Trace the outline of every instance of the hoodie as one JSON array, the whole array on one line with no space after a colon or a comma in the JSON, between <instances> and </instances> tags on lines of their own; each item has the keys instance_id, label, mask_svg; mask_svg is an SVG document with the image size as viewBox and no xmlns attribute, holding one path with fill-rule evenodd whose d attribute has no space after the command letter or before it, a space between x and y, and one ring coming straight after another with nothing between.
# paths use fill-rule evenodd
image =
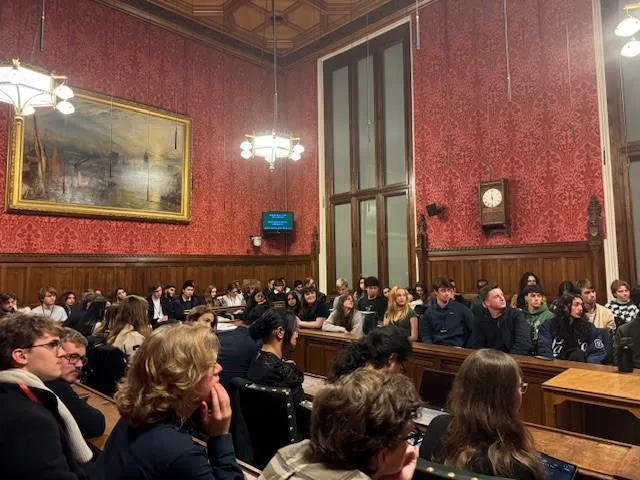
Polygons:
<instances>
[{"instance_id":1,"label":"hoodie","mask_svg":"<svg viewBox=\"0 0 640 480\"><path fill-rule=\"evenodd\" d=\"M530 312L528 308L523 309L524 318L530 326L532 331L532 337L535 342L538 338L538 331L540 327L545 321L554 317L554 314L548 308L546 304L542 304L538 310L534 312Z\"/></svg>"},{"instance_id":2,"label":"hoodie","mask_svg":"<svg viewBox=\"0 0 640 480\"><path fill-rule=\"evenodd\" d=\"M262 472L259 478L261 480L280 480L289 479L294 480L321 479L344 480L370 480L369 476L358 470L351 470L347 469L343 470L330 469L323 463L313 462L311 458L311 449L309 440L304 440L298 443L281 448Z\"/></svg>"}]
</instances>

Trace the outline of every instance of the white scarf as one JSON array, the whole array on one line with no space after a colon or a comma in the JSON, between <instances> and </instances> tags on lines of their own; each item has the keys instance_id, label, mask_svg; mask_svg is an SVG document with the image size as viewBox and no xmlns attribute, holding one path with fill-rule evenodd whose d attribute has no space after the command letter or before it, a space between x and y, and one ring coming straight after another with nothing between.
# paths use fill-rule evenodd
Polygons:
<instances>
[{"instance_id":1,"label":"white scarf","mask_svg":"<svg viewBox=\"0 0 640 480\"><path fill-rule=\"evenodd\" d=\"M31 387L51 392L56 397L58 412L66 428L71 448L75 458L79 463L84 464L89 462L93 456L92 452L86 443L73 416L64 404L43 382L39 377L23 369L9 369L0 371L0 382L15 384L24 384Z\"/></svg>"}]
</instances>

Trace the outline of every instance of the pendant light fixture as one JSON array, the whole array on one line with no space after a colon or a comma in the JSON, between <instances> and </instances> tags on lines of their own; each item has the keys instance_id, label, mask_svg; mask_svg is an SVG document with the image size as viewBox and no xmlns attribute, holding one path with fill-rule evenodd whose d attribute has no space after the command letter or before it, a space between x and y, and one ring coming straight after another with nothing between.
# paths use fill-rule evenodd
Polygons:
<instances>
[{"instance_id":1,"label":"pendant light fixture","mask_svg":"<svg viewBox=\"0 0 640 480\"><path fill-rule=\"evenodd\" d=\"M632 37L622 48L620 54L625 57L634 57L640 54L640 41L633 37L636 33L640 32L640 20L629 13L632 10L636 10L640 9L640 2L635 2L624 5L624 7L627 17L617 24L614 32L616 36L623 37Z\"/></svg>"},{"instance_id":2,"label":"pendant light fixture","mask_svg":"<svg viewBox=\"0 0 640 480\"><path fill-rule=\"evenodd\" d=\"M263 158L269 165L269 172L275 171L275 164L278 159L290 159L295 161L299 161L304 150L299 138L284 134L278 132L278 96L277 65L277 55L276 0L272 0L273 42L273 66L274 86L273 99L274 111L273 124L271 132L255 135L245 135L245 139L240 145L242 158L249 159L256 157Z\"/></svg>"}]
</instances>

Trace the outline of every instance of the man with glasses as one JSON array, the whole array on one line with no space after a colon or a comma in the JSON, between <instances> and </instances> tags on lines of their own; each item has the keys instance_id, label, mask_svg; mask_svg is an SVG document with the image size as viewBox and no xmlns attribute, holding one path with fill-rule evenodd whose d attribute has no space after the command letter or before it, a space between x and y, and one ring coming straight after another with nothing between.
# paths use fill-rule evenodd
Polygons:
<instances>
[{"instance_id":1,"label":"man with glasses","mask_svg":"<svg viewBox=\"0 0 640 480\"><path fill-rule=\"evenodd\" d=\"M61 348L60 329L53 320L42 316L17 313L0 319L0 433L0 462L3 478L54 478L67 479L86 478L82 465L87 464L93 456L69 410L43 382L60 378L62 358L67 353Z\"/></svg>"},{"instance_id":2,"label":"man with glasses","mask_svg":"<svg viewBox=\"0 0 640 480\"><path fill-rule=\"evenodd\" d=\"M92 407L73 390L71 385L77 381L87 363L86 350L88 343L86 338L78 332L70 328L63 328L60 334L61 347L65 354L60 358L61 366L61 374L59 379L46 381L45 385L64 403L77 423L84 438L93 438L103 435L105 428L105 421L104 416L99 410Z\"/></svg>"}]
</instances>

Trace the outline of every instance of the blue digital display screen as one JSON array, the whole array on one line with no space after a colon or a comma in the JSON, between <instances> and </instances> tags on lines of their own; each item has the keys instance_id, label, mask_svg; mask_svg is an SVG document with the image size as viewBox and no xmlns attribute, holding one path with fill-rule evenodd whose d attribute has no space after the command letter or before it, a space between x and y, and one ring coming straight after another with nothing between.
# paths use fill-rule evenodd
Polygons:
<instances>
[{"instance_id":1,"label":"blue digital display screen","mask_svg":"<svg viewBox=\"0 0 640 480\"><path fill-rule=\"evenodd\" d=\"M263 212L262 217L262 228L264 232L292 232L294 228L293 213L284 211L272 211L270 212Z\"/></svg>"}]
</instances>

